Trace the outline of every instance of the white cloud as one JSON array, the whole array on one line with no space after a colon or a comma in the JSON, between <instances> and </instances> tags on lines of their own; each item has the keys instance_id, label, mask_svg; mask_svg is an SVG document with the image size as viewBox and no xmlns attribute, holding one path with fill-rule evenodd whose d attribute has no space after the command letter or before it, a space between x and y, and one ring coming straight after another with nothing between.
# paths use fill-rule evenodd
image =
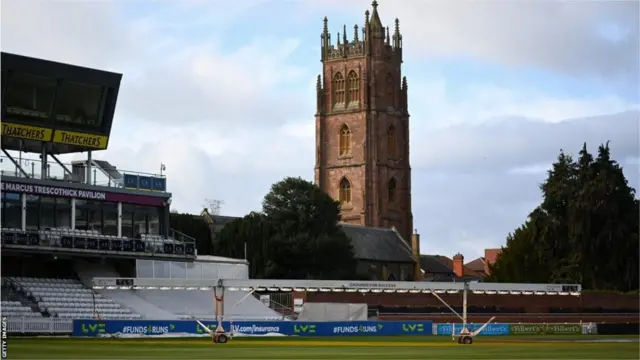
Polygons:
<instances>
[{"instance_id":1,"label":"white cloud","mask_svg":"<svg viewBox=\"0 0 640 360\"><path fill-rule=\"evenodd\" d=\"M399 18L404 43L412 45L405 47L406 54L431 57L436 56L467 56L508 66L541 67L572 75L598 75L606 78L613 76L632 82L637 80L640 46L638 14L640 10L640 3L636 1L468 1L381 0L379 9L383 23L391 27L394 18ZM331 8L333 17L337 17L347 9L355 15L358 23L362 23L364 10L370 7L370 1L339 2L335 0L307 1L310 7L326 11ZM342 25L332 23L329 17L333 28Z\"/></svg>"},{"instance_id":2,"label":"white cloud","mask_svg":"<svg viewBox=\"0 0 640 360\"><path fill-rule=\"evenodd\" d=\"M553 123L571 119L616 113L640 109L639 103L625 100L615 95L594 96L588 97L553 96L541 90L534 91L502 88L497 86L485 83L468 84L464 89L467 96L459 100L451 98L446 94L458 89L452 89L450 84L444 78L428 82L411 84L409 98L413 122L417 127L440 128L463 124L478 125L496 119L507 117L521 117ZM553 88L548 90L553 93Z\"/></svg>"},{"instance_id":3,"label":"white cloud","mask_svg":"<svg viewBox=\"0 0 640 360\"><path fill-rule=\"evenodd\" d=\"M503 117L498 120L478 125L456 125L435 130L419 133L412 137L413 142L412 151L412 165L414 169L422 167L431 171L456 172L482 172L507 171L514 168L534 166L544 162L552 163L561 148L569 152L577 151L585 141L590 146L596 146L610 140L616 156L625 157L640 153L638 142L640 111L631 111L622 113L586 118L569 119L556 123L542 122L520 117Z\"/></svg>"},{"instance_id":4,"label":"white cloud","mask_svg":"<svg viewBox=\"0 0 640 360\"><path fill-rule=\"evenodd\" d=\"M546 173L551 167L551 163L544 163L540 164L537 164L525 166L521 166L515 167L511 169L506 173L511 174L537 174Z\"/></svg>"},{"instance_id":5,"label":"white cloud","mask_svg":"<svg viewBox=\"0 0 640 360\"><path fill-rule=\"evenodd\" d=\"M311 63L297 63L290 55L300 47L310 47L298 32L283 40L256 28L250 36L234 40L233 46L220 41L229 27L256 3L202 2L157 2L152 13L134 6L134 13L122 2L63 2L4 0L2 11L2 50L125 73L108 151L94 153L127 171L158 172L161 162L167 165L168 184L177 210L198 212L205 198L224 199L223 213L239 216L260 208L260 201L272 183L287 175L313 179L314 149L315 74L320 70L316 57ZM412 148L414 220L422 235L424 252L430 253L480 255L484 248L502 245L506 234L520 224L539 199L538 185L545 173L537 171L553 161L561 147L575 152L586 139L590 146L611 139L616 158L638 157L638 103L626 101L615 95L586 98L552 96L553 88L534 92L500 88L486 83L468 84L468 96L461 101L451 99L451 86L445 78L422 83L418 72L409 75ZM592 39L587 30L603 14L622 27L630 23L616 10L595 13L591 4L584 11L574 5L548 4L473 3L469 8L443 1L425 4L417 0L381 3L382 19L389 23L394 15L400 17L409 62L427 68L430 62L421 63L423 56L461 54L509 65L539 66L573 74L628 72L635 58L615 45ZM316 12L309 13L306 5L279 16L301 25L309 21L322 22ZM637 162L624 163L632 183L637 183ZM368 2L341 2L340 6L364 11ZM637 37L637 29L630 28L628 37ZM364 20L359 14L351 22ZM600 3L598 10L609 9Z\"/></svg>"},{"instance_id":6,"label":"white cloud","mask_svg":"<svg viewBox=\"0 0 640 360\"><path fill-rule=\"evenodd\" d=\"M110 2L74 2L35 0L31 1L5 0L2 4L1 20L2 24L1 38L3 51L8 51L34 57L42 57L57 61L68 62L84 66L106 68L121 65L127 57L135 58L140 55L140 48L136 46L134 36L129 30L137 24L124 23L118 14L118 7Z\"/></svg>"}]
</instances>

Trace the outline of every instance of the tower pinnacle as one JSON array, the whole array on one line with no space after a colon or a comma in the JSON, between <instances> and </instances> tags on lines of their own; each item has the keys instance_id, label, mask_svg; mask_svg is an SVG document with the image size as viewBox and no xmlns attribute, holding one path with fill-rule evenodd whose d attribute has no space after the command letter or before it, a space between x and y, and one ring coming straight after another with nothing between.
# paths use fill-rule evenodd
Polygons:
<instances>
[{"instance_id":1,"label":"tower pinnacle","mask_svg":"<svg viewBox=\"0 0 640 360\"><path fill-rule=\"evenodd\" d=\"M378 4L376 0L372 1L372 6L373 10L371 14L371 24L372 28L376 29L380 29L383 27L382 24L377 8L378 8Z\"/></svg>"}]
</instances>

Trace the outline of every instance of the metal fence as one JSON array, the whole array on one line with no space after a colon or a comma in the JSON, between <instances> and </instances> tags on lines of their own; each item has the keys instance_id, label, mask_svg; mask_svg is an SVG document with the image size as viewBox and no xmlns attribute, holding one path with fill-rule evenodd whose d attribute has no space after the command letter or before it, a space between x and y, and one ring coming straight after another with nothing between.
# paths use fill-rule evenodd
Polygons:
<instances>
[{"instance_id":1,"label":"metal fence","mask_svg":"<svg viewBox=\"0 0 640 360\"><path fill-rule=\"evenodd\" d=\"M73 330L73 320L69 319L49 318L18 317L17 317L7 317L7 333L39 333L62 334L70 334Z\"/></svg>"}]
</instances>

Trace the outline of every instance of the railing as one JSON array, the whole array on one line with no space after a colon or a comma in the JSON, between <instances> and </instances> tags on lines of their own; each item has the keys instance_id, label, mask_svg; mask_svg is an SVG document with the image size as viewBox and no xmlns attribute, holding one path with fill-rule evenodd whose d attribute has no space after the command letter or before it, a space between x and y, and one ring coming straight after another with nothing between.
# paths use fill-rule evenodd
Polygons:
<instances>
[{"instance_id":1,"label":"railing","mask_svg":"<svg viewBox=\"0 0 640 360\"><path fill-rule=\"evenodd\" d=\"M270 305L269 307L273 310L282 315L282 316L281 320L290 319L290 320L294 320L296 319L298 315L294 310L293 308L285 305L273 300L270 300Z\"/></svg>"},{"instance_id":2,"label":"railing","mask_svg":"<svg viewBox=\"0 0 640 360\"><path fill-rule=\"evenodd\" d=\"M265 295L269 296L269 302L268 306L273 310L282 315L282 320L289 319L296 319L298 315L295 311L293 304L293 293L287 292L254 292L253 296L260 301L262 301L261 296Z\"/></svg>"},{"instance_id":3,"label":"railing","mask_svg":"<svg viewBox=\"0 0 640 360\"><path fill-rule=\"evenodd\" d=\"M72 164L68 163L61 163L66 167L68 171L52 158L49 158L46 167L46 171L42 173L42 161L38 158L34 158L32 154L23 154L21 156L12 151L11 155L24 171L24 173L18 168L10 158L4 155L0 156L0 176L8 176L46 180L55 180L79 183L81 182L73 173L68 172L73 170ZM91 175L91 185L120 188L125 187L122 179L118 180L109 176L94 166ZM163 175L117 169L123 175L133 175L156 178L163 178Z\"/></svg>"},{"instance_id":4,"label":"railing","mask_svg":"<svg viewBox=\"0 0 640 360\"><path fill-rule=\"evenodd\" d=\"M225 321L253 321L257 322L272 321L281 321L285 319L281 316L272 316L254 315L247 314L243 315L225 315L223 319ZM218 317L214 314L204 314L191 313L187 314L178 314L178 320L196 320L216 321ZM153 319L146 319L149 320L155 320Z\"/></svg>"},{"instance_id":5,"label":"railing","mask_svg":"<svg viewBox=\"0 0 640 360\"><path fill-rule=\"evenodd\" d=\"M192 237L174 229L169 229L169 238L176 240L182 243L196 243L196 239Z\"/></svg>"},{"instance_id":6,"label":"railing","mask_svg":"<svg viewBox=\"0 0 640 360\"><path fill-rule=\"evenodd\" d=\"M7 317L7 333L41 333L64 334L69 334L73 332L73 320L69 319L49 318L18 317L17 317Z\"/></svg>"},{"instance_id":7,"label":"railing","mask_svg":"<svg viewBox=\"0 0 640 360\"><path fill-rule=\"evenodd\" d=\"M184 237L179 240L170 237L166 238L160 235L144 235L139 239L133 239L102 234L96 231L61 229L23 231L19 229L2 229L0 233L2 246L14 249L38 249L42 251L58 251L63 252L70 251L88 254L117 255L124 255L128 257L151 256L158 256L178 258L191 258L196 255L196 245L193 238Z\"/></svg>"}]
</instances>

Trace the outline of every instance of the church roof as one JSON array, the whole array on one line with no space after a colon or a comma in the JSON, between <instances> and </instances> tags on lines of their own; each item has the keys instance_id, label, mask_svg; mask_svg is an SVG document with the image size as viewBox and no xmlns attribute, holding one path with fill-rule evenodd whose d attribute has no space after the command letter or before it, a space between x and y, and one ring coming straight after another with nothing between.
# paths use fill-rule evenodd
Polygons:
<instances>
[{"instance_id":1,"label":"church roof","mask_svg":"<svg viewBox=\"0 0 640 360\"><path fill-rule=\"evenodd\" d=\"M444 264L439 260L437 255L421 255L420 258L421 269L426 273L433 274L453 274L453 270L451 268Z\"/></svg>"},{"instance_id":2,"label":"church roof","mask_svg":"<svg viewBox=\"0 0 640 360\"><path fill-rule=\"evenodd\" d=\"M345 224L340 224L344 232L351 240L354 251L355 258L359 260L366 260L386 262L391 262L414 263L411 248L394 229L376 228Z\"/></svg>"}]
</instances>

